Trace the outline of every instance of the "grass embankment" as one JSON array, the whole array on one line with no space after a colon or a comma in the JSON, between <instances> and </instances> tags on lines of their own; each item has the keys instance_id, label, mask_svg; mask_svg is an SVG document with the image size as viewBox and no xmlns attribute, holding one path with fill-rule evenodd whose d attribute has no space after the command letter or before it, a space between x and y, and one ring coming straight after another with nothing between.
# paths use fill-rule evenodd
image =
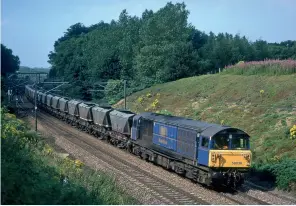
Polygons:
<instances>
[{"instance_id":1,"label":"grass embankment","mask_svg":"<svg viewBox=\"0 0 296 206\"><path fill-rule=\"evenodd\" d=\"M277 76L271 76L271 72L264 66L260 67L256 66L257 70L257 75L252 75L246 72L241 75L226 74L231 72L236 73L235 69L229 69L225 73L187 78L172 82L154 86L150 88L137 92L127 98L127 102L128 108L137 113L147 111L170 113L177 116L182 116L213 123L224 124L242 129L251 135L251 145L253 153L253 167L260 171L268 171L276 177L277 185L281 188L291 188L296 187L296 139L291 137L288 130L296 123L296 78L295 69L293 74L285 75L280 75L281 73L277 71ZM275 67L272 70L280 70L282 65ZM116 107L122 107L122 103L118 103ZM249 68L241 66L239 69L244 68Z\"/></svg>"},{"instance_id":2,"label":"grass embankment","mask_svg":"<svg viewBox=\"0 0 296 206\"><path fill-rule=\"evenodd\" d=\"M2 204L132 204L137 202L125 194L121 189L117 187L114 179L106 174L94 171L84 166L82 162L60 157L50 146L45 144L34 132L30 132L24 122L15 118L15 116L1 111L2 128L1 139L2 142L1 147L1 201Z\"/></svg>"}]
</instances>

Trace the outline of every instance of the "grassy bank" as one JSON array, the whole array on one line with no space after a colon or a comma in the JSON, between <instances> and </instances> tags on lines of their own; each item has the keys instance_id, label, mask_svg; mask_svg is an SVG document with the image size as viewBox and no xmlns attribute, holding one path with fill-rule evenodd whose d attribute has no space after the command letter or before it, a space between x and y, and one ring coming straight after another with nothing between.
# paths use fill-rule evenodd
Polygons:
<instances>
[{"instance_id":1,"label":"grassy bank","mask_svg":"<svg viewBox=\"0 0 296 206\"><path fill-rule=\"evenodd\" d=\"M30 132L24 122L15 118L15 116L1 111L2 128L1 139L2 142L1 147L1 203L4 204L133 204L138 202L128 196L117 186L114 178L106 174L100 172L96 172L84 166L82 162L78 160L72 160L68 158L63 158L59 155L48 145L43 142L34 132Z\"/></svg>"},{"instance_id":2,"label":"grassy bank","mask_svg":"<svg viewBox=\"0 0 296 206\"><path fill-rule=\"evenodd\" d=\"M296 122L296 74L274 76L268 75L236 75L224 74L207 75L182 79L172 82L164 84L156 85L152 87L135 93L127 98L127 104L128 108L135 112L142 112L146 111L163 112L169 113L178 116L182 116L204 121L229 125L242 129L251 135L251 145L253 153L253 165L258 169L268 169L267 166L270 166L270 171L278 177L280 172L278 170L281 166L272 167L272 165L279 164L285 160L283 168L295 168L295 164L292 160L296 160L296 139L291 138L289 134L289 130ZM285 173L294 179L289 178L288 184L280 184L284 188L288 188L292 181L296 181L296 175L294 171L294 173ZM123 101L115 105L122 108Z\"/></svg>"}]
</instances>

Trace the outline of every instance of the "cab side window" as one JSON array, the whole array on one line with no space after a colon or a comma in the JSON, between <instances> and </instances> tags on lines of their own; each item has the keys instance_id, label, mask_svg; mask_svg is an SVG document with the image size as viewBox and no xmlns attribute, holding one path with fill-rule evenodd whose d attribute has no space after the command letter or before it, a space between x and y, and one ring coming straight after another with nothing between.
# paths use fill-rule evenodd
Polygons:
<instances>
[{"instance_id":1,"label":"cab side window","mask_svg":"<svg viewBox=\"0 0 296 206\"><path fill-rule=\"evenodd\" d=\"M204 137L202 139L201 146L207 148L208 148L209 144L209 139Z\"/></svg>"}]
</instances>

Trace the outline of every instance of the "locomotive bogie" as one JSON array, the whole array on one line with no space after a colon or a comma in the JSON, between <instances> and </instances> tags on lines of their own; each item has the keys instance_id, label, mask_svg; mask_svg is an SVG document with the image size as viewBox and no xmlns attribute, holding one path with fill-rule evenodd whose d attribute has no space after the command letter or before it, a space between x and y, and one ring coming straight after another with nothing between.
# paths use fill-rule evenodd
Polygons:
<instances>
[{"instance_id":1,"label":"locomotive bogie","mask_svg":"<svg viewBox=\"0 0 296 206\"><path fill-rule=\"evenodd\" d=\"M129 136L112 130L111 130L109 131L108 132L108 141L112 144L120 148L125 149L127 145L127 142L129 138Z\"/></svg>"},{"instance_id":2,"label":"locomotive bogie","mask_svg":"<svg viewBox=\"0 0 296 206\"><path fill-rule=\"evenodd\" d=\"M92 126L92 130L97 134L95 135L102 136L100 135L104 136L108 135L108 128L101 126L93 124Z\"/></svg>"}]
</instances>

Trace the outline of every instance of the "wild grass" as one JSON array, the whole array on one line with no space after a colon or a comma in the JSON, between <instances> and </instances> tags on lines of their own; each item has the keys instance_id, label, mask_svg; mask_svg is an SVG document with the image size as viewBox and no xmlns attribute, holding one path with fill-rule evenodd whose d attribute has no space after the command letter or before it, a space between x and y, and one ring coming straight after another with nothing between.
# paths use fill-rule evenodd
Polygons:
<instances>
[{"instance_id":1,"label":"wild grass","mask_svg":"<svg viewBox=\"0 0 296 206\"><path fill-rule=\"evenodd\" d=\"M59 204L63 205L74 204L133 204L137 201L125 194L117 185L114 178L104 173L94 171L84 166L82 162L78 161L74 161L68 158L62 158L54 152L52 148L44 143L34 132L29 132L25 124L17 119L12 115L2 112L1 121L2 119L1 148L1 204Z\"/></svg>"},{"instance_id":2,"label":"wild grass","mask_svg":"<svg viewBox=\"0 0 296 206\"><path fill-rule=\"evenodd\" d=\"M247 132L252 137L250 138L253 155L253 165L258 168L265 165L271 165L275 164L274 159L278 157L280 162L286 159L296 159L296 139L292 138L289 130L296 122L296 74L275 76L265 75L226 75L213 74L187 78L163 84L156 85L147 89L137 92L127 97L127 107L133 111L140 113L146 110L152 112L169 111L170 114L213 123L228 125L239 128ZM156 109L150 106L158 98L158 103ZM118 108L123 106L119 103ZM149 97L145 96L149 93ZM273 173L276 175L280 173Z\"/></svg>"},{"instance_id":3,"label":"wild grass","mask_svg":"<svg viewBox=\"0 0 296 206\"><path fill-rule=\"evenodd\" d=\"M234 65L232 65L225 67L223 72L221 73L224 74L247 75L284 75L295 74L296 72L296 60L289 59L287 60L270 60L258 61L244 62L240 62Z\"/></svg>"}]
</instances>

